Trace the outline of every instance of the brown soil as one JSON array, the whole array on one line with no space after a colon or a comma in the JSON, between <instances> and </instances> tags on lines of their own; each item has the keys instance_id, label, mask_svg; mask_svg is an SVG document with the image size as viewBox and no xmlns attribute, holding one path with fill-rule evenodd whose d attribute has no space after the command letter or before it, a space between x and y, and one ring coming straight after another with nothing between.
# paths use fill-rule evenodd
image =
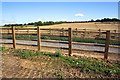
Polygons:
<instances>
[{"instance_id":1,"label":"brown soil","mask_svg":"<svg viewBox=\"0 0 120 80\"><path fill-rule=\"evenodd\" d=\"M27 59L22 59L19 57L14 56L14 54L9 52L7 52L2 54L2 63L3 61L2 70L2 78L62 78L60 77L65 78L93 78L98 77L98 74L88 74L80 72L80 70L76 68L72 68L70 67L69 69L68 65L66 68L66 64L62 62L59 58L55 58L47 57L46 59L46 56L37 56L31 57ZM74 55L72 57L76 58L80 58L80 56L83 57L87 57L83 55L84 56L79 55L79 57ZM30 48L26 47L29 49L33 50L37 49L36 50L38 49L34 47L35 48L29 47ZM20 46L18 47L17 45L17 49L22 47L24 46ZM99 75L99 77L101 76L103 77L107 77L103 75ZM4 46L11 47L10 45L6 45ZM51 50L51 52L54 52L54 50ZM100 59L102 58L98 57L96 58ZM25 45L24 48L26 48Z\"/></svg>"},{"instance_id":2,"label":"brown soil","mask_svg":"<svg viewBox=\"0 0 120 80\"><path fill-rule=\"evenodd\" d=\"M21 59L18 57L13 56L12 53L9 53L5 54L5 52L2 56L3 60L2 73L2 78L57 78L61 77L70 78L86 78L95 77L89 74L85 74L81 73L78 69L69 68L71 69L63 68L65 67L64 64L63 64L59 61L58 60L60 59L48 58L50 57L46 58L42 57L44 56L40 57L36 57L27 59ZM60 65L57 65L58 63ZM55 64L56 62L57 64Z\"/></svg>"}]
</instances>

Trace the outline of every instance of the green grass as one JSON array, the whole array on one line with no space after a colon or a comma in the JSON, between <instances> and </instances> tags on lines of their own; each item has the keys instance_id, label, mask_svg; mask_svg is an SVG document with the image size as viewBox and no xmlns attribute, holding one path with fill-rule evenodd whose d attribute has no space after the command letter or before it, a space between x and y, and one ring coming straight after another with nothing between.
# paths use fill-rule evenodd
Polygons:
<instances>
[{"instance_id":1,"label":"green grass","mask_svg":"<svg viewBox=\"0 0 120 80\"><path fill-rule=\"evenodd\" d=\"M54 53L46 52L33 51L27 50L19 50L16 49L12 50L8 50L11 52L15 54L15 56L20 56L22 58L26 59L30 57L34 58L34 56L41 56L47 59L49 57L50 57L56 60L55 58L60 58L58 59L62 61L62 63L66 64L64 65L66 69L67 68L71 69L72 68L77 69L81 72L84 73L88 73L107 75L105 76L119 75L120 73L120 62L114 62L108 63L105 61L101 61L93 59L83 58L76 59L71 57L66 56L62 56L62 52L60 51L56 51L54 55ZM61 75L63 74L58 72L56 74L59 78L63 78L64 76L65 75ZM6 51L5 48L4 50ZM58 66L60 65L59 63Z\"/></svg>"},{"instance_id":2,"label":"green grass","mask_svg":"<svg viewBox=\"0 0 120 80\"><path fill-rule=\"evenodd\" d=\"M75 38L74 37L73 42L79 42L92 43L105 44L105 40L101 40L89 39L81 39ZM68 38L60 37L54 37L42 36L41 39L50 40L55 40L68 41ZM16 38L21 39L37 39L37 36L29 35L16 35ZM114 41L110 41L110 45L120 45L120 42ZM1 36L4 38L12 38L12 35L8 35L6 36Z\"/></svg>"},{"instance_id":3,"label":"green grass","mask_svg":"<svg viewBox=\"0 0 120 80\"><path fill-rule=\"evenodd\" d=\"M21 39L37 39L37 36L25 35L16 35L16 38ZM12 38L12 35L7 35L5 36L1 36L4 38Z\"/></svg>"},{"instance_id":4,"label":"green grass","mask_svg":"<svg viewBox=\"0 0 120 80\"><path fill-rule=\"evenodd\" d=\"M20 57L25 59L33 56L38 56L42 53L38 51L36 51L36 52L28 50L18 50L14 49L13 51L15 54L15 56L20 56Z\"/></svg>"},{"instance_id":5,"label":"green grass","mask_svg":"<svg viewBox=\"0 0 120 80\"><path fill-rule=\"evenodd\" d=\"M58 50L55 52L57 57L61 57L62 56L62 52L59 50Z\"/></svg>"},{"instance_id":6,"label":"green grass","mask_svg":"<svg viewBox=\"0 0 120 80\"><path fill-rule=\"evenodd\" d=\"M115 74L119 75L120 73L120 67L119 69L120 63L118 65L114 64L109 64L104 61L100 61L102 62L96 60L84 59L80 58L82 59L76 59L72 58L62 57L63 60L70 66L74 68L76 68L80 69L80 72L89 73L94 73L98 74L111 75Z\"/></svg>"},{"instance_id":7,"label":"green grass","mask_svg":"<svg viewBox=\"0 0 120 80\"><path fill-rule=\"evenodd\" d=\"M0 52L5 53L3 52L8 52L8 51L3 44L1 48L0 46Z\"/></svg>"},{"instance_id":8,"label":"green grass","mask_svg":"<svg viewBox=\"0 0 120 80\"><path fill-rule=\"evenodd\" d=\"M116 64L110 64L104 61L100 61L96 60L88 59L83 58L77 59L69 57L66 57L61 55L59 58L60 58L61 61L62 59L63 63L64 61L67 66L68 67L75 68L80 70L80 72L87 73L93 73L106 75L110 76L115 74L118 75L120 74L120 69L119 65L120 67L120 62ZM45 52L47 53L45 53L42 55L48 56L53 58L57 58L59 57L55 55L57 54L49 53Z\"/></svg>"},{"instance_id":9,"label":"green grass","mask_svg":"<svg viewBox=\"0 0 120 80\"><path fill-rule=\"evenodd\" d=\"M59 50L58 50L54 53L56 54L54 54L50 52L41 52L42 55L48 56L54 58L58 57L62 57L62 52Z\"/></svg>"}]
</instances>

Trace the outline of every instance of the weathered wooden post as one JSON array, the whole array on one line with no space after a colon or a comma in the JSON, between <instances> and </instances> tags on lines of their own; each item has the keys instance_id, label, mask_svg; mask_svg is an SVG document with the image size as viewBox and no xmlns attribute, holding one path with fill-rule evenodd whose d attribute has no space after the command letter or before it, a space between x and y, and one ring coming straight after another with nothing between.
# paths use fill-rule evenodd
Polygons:
<instances>
[{"instance_id":1,"label":"weathered wooden post","mask_svg":"<svg viewBox=\"0 0 120 80\"><path fill-rule=\"evenodd\" d=\"M76 37L78 35L77 28L75 29L76 31Z\"/></svg>"},{"instance_id":2,"label":"weathered wooden post","mask_svg":"<svg viewBox=\"0 0 120 80\"><path fill-rule=\"evenodd\" d=\"M51 28L49 28L49 37L51 37Z\"/></svg>"},{"instance_id":3,"label":"weathered wooden post","mask_svg":"<svg viewBox=\"0 0 120 80\"><path fill-rule=\"evenodd\" d=\"M99 39L101 36L101 29L97 30L99 31Z\"/></svg>"},{"instance_id":4,"label":"weathered wooden post","mask_svg":"<svg viewBox=\"0 0 120 80\"><path fill-rule=\"evenodd\" d=\"M87 33L85 28L84 30L84 34L83 38L85 38Z\"/></svg>"},{"instance_id":5,"label":"weathered wooden post","mask_svg":"<svg viewBox=\"0 0 120 80\"><path fill-rule=\"evenodd\" d=\"M40 27L37 27L37 35L38 39L37 43L38 47L38 51L42 50L41 49L41 38L40 31Z\"/></svg>"},{"instance_id":6,"label":"weathered wooden post","mask_svg":"<svg viewBox=\"0 0 120 80\"><path fill-rule=\"evenodd\" d=\"M29 29L28 28L27 33L29 33Z\"/></svg>"},{"instance_id":7,"label":"weathered wooden post","mask_svg":"<svg viewBox=\"0 0 120 80\"><path fill-rule=\"evenodd\" d=\"M10 33L9 29L8 28L8 33Z\"/></svg>"},{"instance_id":8,"label":"weathered wooden post","mask_svg":"<svg viewBox=\"0 0 120 80\"><path fill-rule=\"evenodd\" d=\"M64 36L64 28L62 28L62 36Z\"/></svg>"},{"instance_id":9,"label":"weathered wooden post","mask_svg":"<svg viewBox=\"0 0 120 80\"><path fill-rule=\"evenodd\" d=\"M70 28L68 28L68 33L69 45L69 56L72 56L72 29Z\"/></svg>"},{"instance_id":10,"label":"weathered wooden post","mask_svg":"<svg viewBox=\"0 0 120 80\"><path fill-rule=\"evenodd\" d=\"M110 36L110 31L106 31L106 37L105 48L104 59L107 59L108 57L109 48Z\"/></svg>"},{"instance_id":11,"label":"weathered wooden post","mask_svg":"<svg viewBox=\"0 0 120 80\"><path fill-rule=\"evenodd\" d=\"M16 49L16 43L15 32L15 26L12 26L12 34L13 44L13 48Z\"/></svg>"}]
</instances>

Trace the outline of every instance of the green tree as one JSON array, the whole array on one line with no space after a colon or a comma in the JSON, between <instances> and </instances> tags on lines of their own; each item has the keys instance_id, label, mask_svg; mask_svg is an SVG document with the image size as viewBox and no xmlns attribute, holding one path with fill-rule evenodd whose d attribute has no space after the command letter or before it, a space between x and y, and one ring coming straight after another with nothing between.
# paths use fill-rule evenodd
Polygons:
<instances>
[{"instance_id":1,"label":"green tree","mask_svg":"<svg viewBox=\"0 0 120 80\"><path fill-rule=\"evenodd\" d=\"M37 21L39 22L35 22L34 25L37 26L42 26L43 25L41 21Z\"/></svg>"}]
</instances>

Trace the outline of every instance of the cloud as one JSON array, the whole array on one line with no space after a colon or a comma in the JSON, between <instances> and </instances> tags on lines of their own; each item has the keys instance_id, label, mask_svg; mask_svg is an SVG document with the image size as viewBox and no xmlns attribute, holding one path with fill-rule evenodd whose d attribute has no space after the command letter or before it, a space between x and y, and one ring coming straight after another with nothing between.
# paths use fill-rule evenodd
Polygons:
<instances>
[{"instance_id":1,"label":"cloud","mask_svg":"<svg viewBox=\"0 0 120 80\"><path fill-rule=\"evenodd\" d=\"M37 19L37 21L42 21L42 19Z\"/></svg>"},{"instance_id":2,"label":"cloud","mask_svg":"<svg viewBox=\"0 0 120 80\"><path fill-rule=\"evenodd\" d=\"M78 13L79 14L75 14L75 16L84 16L84 14Z\"/></svg>"}]
</instances>

